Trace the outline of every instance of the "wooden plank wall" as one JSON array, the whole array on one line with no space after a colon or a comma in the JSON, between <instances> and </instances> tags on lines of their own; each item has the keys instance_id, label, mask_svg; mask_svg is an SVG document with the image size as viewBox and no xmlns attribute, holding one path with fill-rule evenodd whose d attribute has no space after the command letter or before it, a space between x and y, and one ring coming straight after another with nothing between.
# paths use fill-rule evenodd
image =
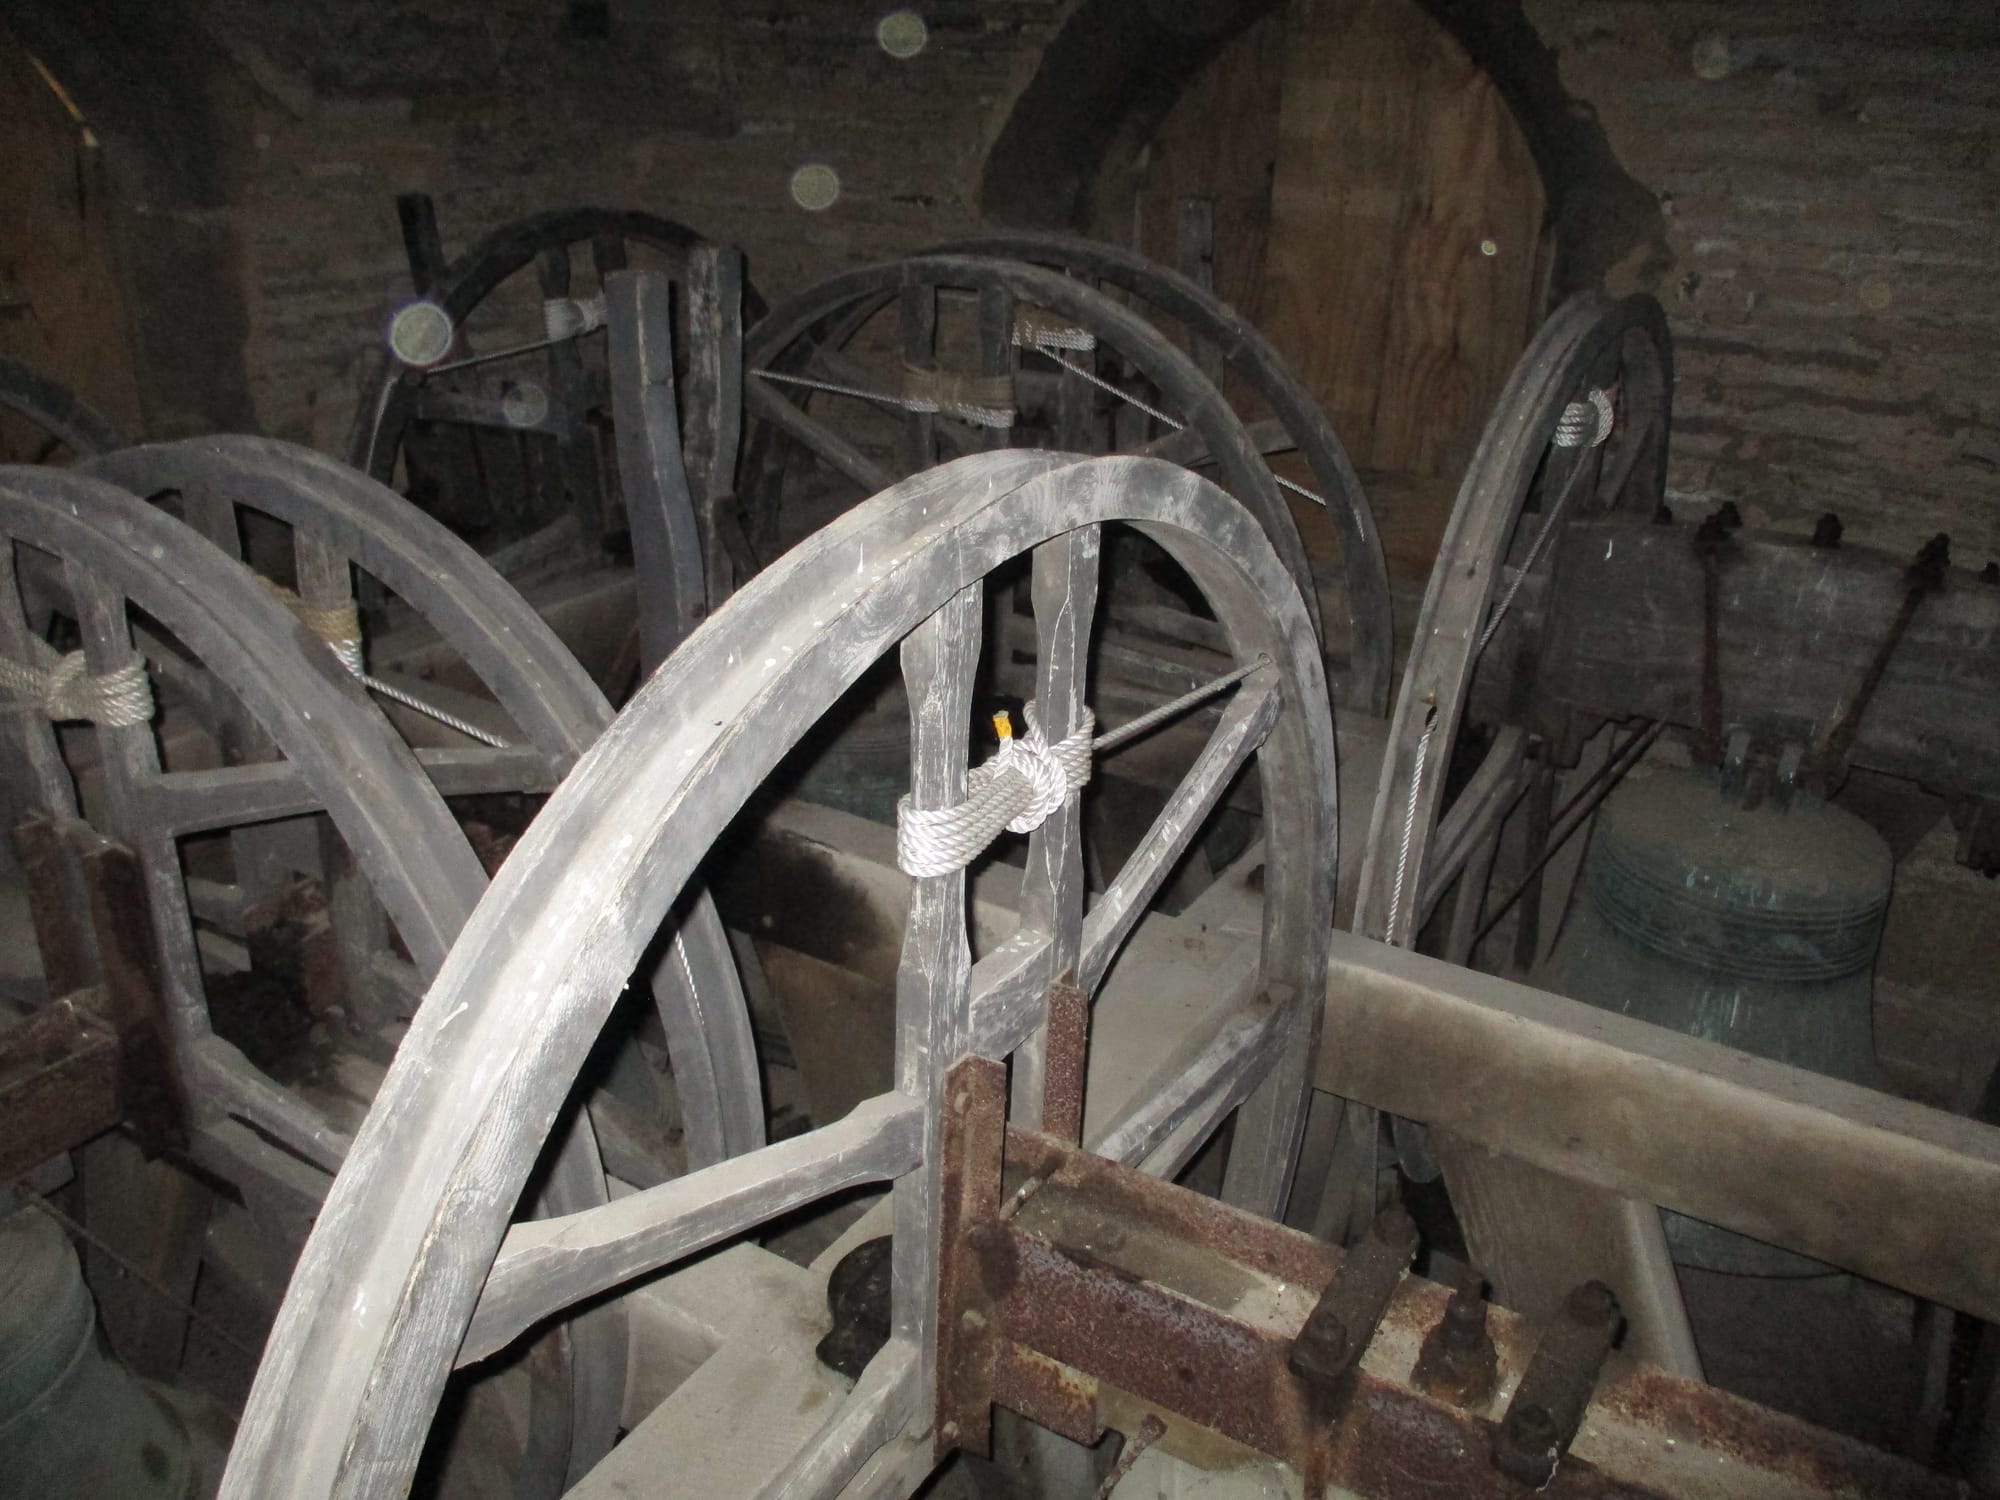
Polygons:
<instances>
[{"instance_id":1,"label":"wooden plank wall","mask_svg":"<svg viewBox=\"0 0 2000 1500\"><path fill-rule=\"evenodd\" d=\"M1208 195L1215 203L1217 289L1264 328L1320 399L1370 488L1393 570L1414 579L1426 576L1461 473L1508 372L1541 317L1545 192L1517 125L1486 75L1410 0L1295 0L1241 35L1191 84L1150 140L1142 189L1129 224L1099 223L1107 237L1135 236L1144 251L1172 263L1178 200Z\"/></svg>"}]
</instances>

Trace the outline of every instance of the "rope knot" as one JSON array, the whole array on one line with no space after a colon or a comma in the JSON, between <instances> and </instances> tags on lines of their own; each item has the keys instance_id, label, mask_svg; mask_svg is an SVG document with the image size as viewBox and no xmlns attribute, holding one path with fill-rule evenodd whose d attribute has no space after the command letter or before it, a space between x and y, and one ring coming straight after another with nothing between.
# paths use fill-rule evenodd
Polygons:
<instances>
[{"instance_id":1,"label":"rope knot","mask_svg":"<svg viewBox=\"0 0 2000 1500\"><path fill-rule=\"evenodd\" d=\"M1027 735L1006 739L992 765L995 776L1011 771L1026 782L1026 801L1020 812L1005 825L1010 832L1031 833L1061 806L1072 791L1088 782L1091 768L1091 742L1094 719L1086 708L1084 728L1081 732L1051 747L1038 724L1034 703L1026 704Z\"/></svg>"},{"instance_id":2,"label":"rope knot","mask_svg":"<svg viewBox=\"0 0 2000 1500\"><path fill-rule=\"evenodd\" d=\"M32 666L0 657L0 684L25 704L40 709L52 722L89 721L108 727L125 727L151 721L155 708L145 662L136 652L123 664L103 674L91 675L84 652L76 651L59 656L42 641L31 643L38 664Z\"/></svg>"},{"instance_id":3,"label":"rope knot","mask_svg":"<svg viewBox=\"0 0 2000 1500\"><path fill-rule=\"evenodd\" d=\"M898 803L898 865L916 878L949 874L965 867L1003 831L1031 833L1090 779L1095 719L1086 707L1074 733L1051 746L1039 724L1034 703L1026 704L1027 735L1005 739L996 755L968 772L966 799L950 808L916 810L907 794Z\"/></svg>"}]
</instances>

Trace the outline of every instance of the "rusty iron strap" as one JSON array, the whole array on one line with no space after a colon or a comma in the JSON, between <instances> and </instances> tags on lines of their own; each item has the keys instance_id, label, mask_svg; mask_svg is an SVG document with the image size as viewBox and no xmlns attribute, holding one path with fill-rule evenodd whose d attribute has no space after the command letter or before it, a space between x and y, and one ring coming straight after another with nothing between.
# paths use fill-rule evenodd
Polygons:
<instances>
[{"instance_id":1,"label":"rusty iron strap","mask_svg":"<svg viewBox=\"0 0 2000 1500\"><path fill-rule=\"evenodd\" d=\"M1290 1357L1290 1369L1329 1399L1339 1398L1344 1377L1355 1368L1380 1323L1404 1273L1413 1260L1418 1246L1418 1232L1410 1214L1399 1204L1392 1204L1376 1217L1367 1235L1350 1250L1339 1272L1328 1285L1294 1341Z\"/></svg>"},{"instance_id":2,"label":"rusty iron strap","mask_svg":"<svg viewBox=\"0 0 2000 1500\"><path fill-rule=\"evenodd\" d=\"M1538 1489L1548 1483L1574 1439L1622 1320L1616 1296L1603 1282L1591 1281L1573 1290L1539 1345L1492 1441L1494 1465L1502 1472Z\"/></svg>"},{"instance_id":3,"label":"rusty iron strap","mask_svg":"<svg viewBox=\"0 0 2000 1500\"><path fill-rule=\"evenodd\" d=\"M1083 1124L1090 998L1076 983L1073 970L1050 985L1047 1000L1047 1036L1042 1129L1046 1134L1070 1145L1080 1144Z\"/></svg>"}]
</instances>

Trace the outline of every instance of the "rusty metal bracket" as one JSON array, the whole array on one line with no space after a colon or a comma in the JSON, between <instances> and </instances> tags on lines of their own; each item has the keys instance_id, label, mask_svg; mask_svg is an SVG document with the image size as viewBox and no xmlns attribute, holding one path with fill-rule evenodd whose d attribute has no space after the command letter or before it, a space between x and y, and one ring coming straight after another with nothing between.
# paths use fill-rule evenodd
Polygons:
<instances>
[{"instance_id":1,"label":"rusty metal bracket","mask_svg":"<svg viewBox=\"0 0 2000 1500\"><path fill-rule=\"evenodd\" d=\"M1622 1320L1616 1296L1603 1282L1590 1281L1574 1290L1538 1346L1493 1439L1493 1461L1502 1473L1538 1489L1548 1483L1574 1439Z\"/></svg>"},{"instance_id":2,"label":"rusty metal bracket","mask_svg":"<svg viewBox=\"0 0 2000 1500\"><path fill-rule=\"evenodd\" d=\"M1541 1332L1464 1286L1453 1309L1443 1288L1404 1272L1416 1238L1400 1215L1386 1214L1351 1253L1005 1120L1004 1069L981 1059L952 1071L944 1108L937 1426L939 1450L985 1445L996 1403L1086 1445L1113 1427L1194 1464L1234 1466L1260 1454L1290 1466L1309 1495L1331 1487L1381 1500L1450 1495L1468 1500L1519 1500L1524 1484L1576 1500L1656 1500L1697 1470L1718 1494L1813 1493L1942 1497L1963 1491L1887 1455L1765 1412L1717 1390L1606 1356L1619 1322L1615 1302L1597 1286L1581 1289L1561 1319ZM1487 1419L1480 1385L1501 1386L1520 1377L1505 1423ZM1322 1327L1339 1327L1341 1351L1301 1333L1318 1313ZM1411 1378L1427 1344L1439 1346L1428 1378ZM1319 1376L1332 1370L1340 1399L1329 1400ZM1294 1371L1301 1341L1312 1373Z\"/></svg>"},{"instance_id":3,"label":"rusty metal bracket","mask_svg":"<svg viewBox=\"0 0 2000 1500\"><path fill-rule=\"evenodd\" d=\"M1414 1221L1400 1204L1393 1204L1378 1214L1365 1238L1351 1249L1340 1271L1326 1288L1292 1346L1288 1361L1290 1370L1325 1396L1339 1398L1345 1376L1354 1368L1377 1329L1403 1275L1415 1257L1419 1237Z\"/></svg>"}]
</instances>

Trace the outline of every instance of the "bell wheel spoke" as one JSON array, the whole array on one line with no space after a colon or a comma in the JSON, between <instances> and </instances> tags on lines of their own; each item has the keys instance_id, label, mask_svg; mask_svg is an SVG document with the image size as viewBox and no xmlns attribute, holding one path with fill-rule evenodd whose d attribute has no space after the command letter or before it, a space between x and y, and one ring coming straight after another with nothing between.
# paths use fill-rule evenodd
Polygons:
<instances>
[{"instance_id":1,"label":"bell wheel spoke","mask_svg":"<svg viewBox=\"0 0 2000 1500\"><path fill-rule=\"evenodd\" d=\"M923 1154L921 1105L904 1095L871 1098L833 1124L749 1154L735 1157L635 1194L569 1215L519 1222L509 1230L489 1273L456 1361L462 1365L484 1359L554 1313L659 1269L794 1209L857 1185L894 1179L918 1164Z\"/></svg>"},{"instance_id":2,"label":"bell wheel spoke","mask_svg":"<svg viewBox=\"0 0 2000 1500\"><path fill-rule=\"evenodd\" d=\"M1264 667L1244 678L1196 761L1172 794L1132 855L1084 918L1076 968L1078 983L1093 992L1134 927L1250 757L1262 746L1284 705L1277 671Z\"/></svg>"},{"instance_id":3,"label":"bell wheel spoke","mask_svg":"<svg viewBox=\"0 0 2000 1500\"><path fill-rule=\"evenodd\" d=\"M1095 526L1068 532L1036 548L1032 564L1032 594L1037 644L1035 699L1039 732L1052 747L1083 730L1087 714L1088 662L1100 573L1101 533ZM1079 794L1073 791L1030 837L1020 903L1022 929L1048 934L1047 983L1075 971L1080 949L1084 899L1083 824ZM1012 1083L1014 1118L1030 1128L1040 1123L1045 1080L1046 1034L1040 1027L1016 1053Z\"/></svg>"}]
</instances>

